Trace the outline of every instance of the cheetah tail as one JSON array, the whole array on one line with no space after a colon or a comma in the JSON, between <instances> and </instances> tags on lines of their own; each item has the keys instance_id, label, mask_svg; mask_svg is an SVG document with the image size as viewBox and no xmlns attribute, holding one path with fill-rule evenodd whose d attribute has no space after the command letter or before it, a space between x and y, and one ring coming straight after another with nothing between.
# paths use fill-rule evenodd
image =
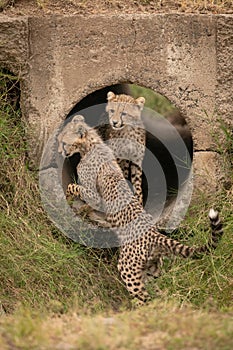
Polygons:
<instances>
[{"instance_id":1,"label":"cheetah tail","mask_svg":"<svg viewBox=\"0 0 233 350\"><path fill-rule=\"evenodd\" d=\"M177 256L181 256L185 258L198 258L204 253L208 253L212 250L216 248L223 234L223 226L221 221L219 217L219 213L213 209L210 209L209 214L210 224L212 232L208 242L204 245L199 247L190 247L172 239L166 238L160 241L162 246L166 241L167 248L168 246L170 251L171 252Z\"/></svg>"},{"instance_id":2,"label":"cheetah tail","mask_svg":"<svg viewBox=\"0 0 233 350\"><path fill-rule=\"evenodd\" d=\"M220 220L218 211L214 210L215 209L210 209L209 214L211 233L210 237L208 241L205 245L188 249L186 257L198 258L204 253L209 253L216 248L223 234L223 228L222 221Z\"/></svg>"},{"instance_id":3,"label":"cheetah tail","mask_svg":"<svg viewBox=\"0 0 233 350\"><path fill-rule=\"evenodd\" d=\"M212 250L216 249L217 246L222 237L223 233L223 225L221 220L219 216L219 212L217 210L211 209L210 208L209 215L211 231L211 235L209 240L207 244L199 248L196 248L194 252L194 256L195 255L199 253L209 252Z\"/></svg>"}]
</instances>

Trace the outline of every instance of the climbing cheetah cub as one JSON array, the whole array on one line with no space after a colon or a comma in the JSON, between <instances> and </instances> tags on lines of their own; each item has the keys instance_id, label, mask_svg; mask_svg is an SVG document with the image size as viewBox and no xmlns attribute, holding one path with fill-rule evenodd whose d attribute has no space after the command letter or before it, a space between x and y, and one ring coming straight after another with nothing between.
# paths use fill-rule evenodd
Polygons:
<instances>
[{"instance_id":1,"label":"climbing cheetah cub","mask_svg":"<svg viewBox=\"0 0 233 350\"><path fill-rule=\"evenodd\" d=\"M143 204L142 181L142 164L145 152L146 134L141 116L145 101L144 97L139 97L136 99L126 94L115 95L113 92L109 91L107 95L107 101L106 111L108 112L110 128L108 136L108 144L112 149L123 172L125 178L131 182L136 196L137 196L140 203Z\"/></svg>"},{"instance_id":2,"label":"climbing cheetah cub","mask_svg":"<svg viewBox=\"0 0 233 350\"><path fill-rule=\"evenodd\" d=\"M223 233L221 224L217 211L211 209L209 213L210 222L211 222L212 233L207 244L199 247L190 247L161 234L153 223L153 217L145 212L136 195L134 196L118 164L115 159L113 152L102 140L95 130L87 125L82 116L76 116L75 132L68 135L64 134L60 140L61 144L62 152L67 158L76 153L80 154L81 160L77 167L80 183L68 185L67 192L67 196L77 196L94 208L105 212L106 218L113 230L118 236L121 243L120 254L118 264L118 269L123 280L129 292L142 303L148 299L148 295L145 289L145 281L146 277L152 275L158 278L161 261L164 255L172 254L186 258L191 257L196 257L203 253L208 253L211 249L216 247Z\"/></svg>"}]
</instances>

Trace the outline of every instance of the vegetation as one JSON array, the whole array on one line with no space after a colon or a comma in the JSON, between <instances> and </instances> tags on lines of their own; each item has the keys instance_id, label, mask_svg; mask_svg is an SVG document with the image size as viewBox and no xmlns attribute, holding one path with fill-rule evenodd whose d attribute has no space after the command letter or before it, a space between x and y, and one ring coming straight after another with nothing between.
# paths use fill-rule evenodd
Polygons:
<instances>
[{"instance_id":1,"label":"vegetation","mask_svg":"<svg viewBox=\"0 0 233 350\"><path fill-rule=\"evenodd\" d=\"M26 310L20 310L15 316L10 316L4 320L4 332L1 333L1 320L0 324L0 341L2 350L15 349L33 350L38 349L58 349L105 350L136 350L147 349L176 350L193 349L210 350L214 349L223 350L231 350L233 343L232 337L233 331L233 322L229 315L219 312L208 312L194 309L189 306L178 307L172 302L163 303L155 301L149 305L133 311L124 311L118 314L108 313L99 313L93 317L93 315L67 314L60 317L53 316L53 319L40 315L32 315Z\"/></svg>"},{"instance_id":2,"label":"vegetation","mask_svg":"<svg viewBox=\"0 0 233 350\"><path fill-rule=\"evenodd\" d=\"M127 297L123 287L117 278L116 270L103 263L98 252L85 249L63 237L50 222L41 205L37 177L37 172L28 169L27 162L27 148L18 102L19 85L16 78L3 71L1 75L0 85L1 89L0 139L1 145L0 153L1 159L0 184L0 226L1 230L0 245L0 263L1 267L0 276L0 285L1 295L0 299L5 310L9 313L16 308L19 303L37 308L48 308L50 304L61 303L61 309L67 309L77 296L79 302L95 308L121 303ZM112 292L111 286L113 282L116 286Z\"/></svg>"},{"instance_id":3,"label":"vegetation","mask_svg":"<svg viewBox=\"0 0 233 350\"><path fill-rule=\"evenodd\" d=\"M132 85L131 87L131 91L132 95L136 98L139 96L144 96L146 101L145 103L145 107L149 108L156 111L158 113L163 116L165 116L172 112L176 112L177 108L165 97L160 94L155 92L150 89L146 88L136 85Z\"/></svg>"},{"instance_id":4,"label":"vegetation","mask_svg":"<svg viewBox=\"0 0 233 350\"><path fill-rule=\"evenodd\" d=\"M27 148L19 105L19 81L4 69L0 74L0 94L1 98L0 115L0 155L1 159L0 184L0 310L0 348L4 350L9 349L56 349L56 344L61 343L59 349L67 348L74 349L149 349L153 348L166 349L233 349L233 323L232 319L233 305L233 284L232 255L233 247L232 234L233 228L232 205L232 195L230 191L218 194L209 204L209 199L202 197L198 206L191 208L183 224L186 233L181 233L180 239L189 244L198 244L205 241L207 237L205 231L208 221L206 216L210 205L220 209L225 222L224 236L217 250L210 255L197 260L170 259L165 261L164 273L157 283L152 282L147 286L154 301L139 310L135 310L124 287L119 278L116 267L117 253L88 249L63 237L49 220L41 205L36 172L28 167ZM221 144L222 153L228 163L232 145L229 129L221 123L226 145Z\"/></svg>"},{"instance_id":5,"label":"vegetation","mask_svg":"<svg viewBox=\"0 0 233 350\"><path fill-rule=\"evenodd\" d=\"M94 0L96 1L90 0L0 0L0 10L2 9L11 10L14 6L17 12L17 9L21 15L23 13L31 14L31 11L38 13L42 11L45 13L58 12L69 12L71 15L75 10L75 13L92 13L111 12L115 11L123 13L136 12L166 12L170 11L194 13L232 13L233 9L232 0L176 0L172 1L164 0L128 0L127 2L120 0Z\"/></svg>"}]
</instances>

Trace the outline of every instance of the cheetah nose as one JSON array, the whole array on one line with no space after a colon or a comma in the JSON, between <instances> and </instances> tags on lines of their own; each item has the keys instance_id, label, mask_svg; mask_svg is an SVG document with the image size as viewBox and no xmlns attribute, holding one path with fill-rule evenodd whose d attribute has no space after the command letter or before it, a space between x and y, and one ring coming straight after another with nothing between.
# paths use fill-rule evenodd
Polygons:
<instances>
[{"instance_id":1,"label":"cheetah nose","mask_svg":"<svg viewBox=\"0 0 233 350\"><path fill-rule=\"evenodd\" d=\"M64 157L69 157L70 154L67 150L63 149L63 153Z\"/></svg>"},{"instance_id":2,"label":"cheetah nose","mask_svg":"<svg viewBox=\"0 0 233 350\"><path fill-rule=\"evenodd\" d=\"M118 122L117 121L113 121L113 126L116 127Z\"/></svg>"},{"instance_id":3,"label":"cheetah nose","mask_svg":"<svg viewBox=\"0 0 233 350\"><path fill-rule=\"evenodd\" d=\"M81 126L80 126L77 131L78 134L81 139L85 136L85 129Z\"/></svg>"}]
</instances>

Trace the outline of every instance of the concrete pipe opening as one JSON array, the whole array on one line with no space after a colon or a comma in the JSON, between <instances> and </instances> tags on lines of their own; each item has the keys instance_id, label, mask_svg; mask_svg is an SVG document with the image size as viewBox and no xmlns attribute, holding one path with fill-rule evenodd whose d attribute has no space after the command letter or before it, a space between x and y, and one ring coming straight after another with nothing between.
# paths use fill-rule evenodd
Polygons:
<instances>
[{"instance_id":1,"label":"concrete pipe opening","mask_svg":"<svg viewBox=\"0 0 233 350\"><path fill-rule=\"evenodd\" d=\"M168 226L167 224L167 230L172 229L177 227L176 220L174 217L179 217L177 222L181 220L181 217L186 210L189 204L191 188L190 186L191 178L191 169L193 154L193 146L192 135L186 122L176 107L167 99L163 96L149 89L132 84L116 84L97 90L83 98L70 112L65 123L69 123L75 114L82 114L88 124L99 129L102 135L102 125L103 115L106 121L106 98L108 91L112 91L117 94L127 94L136 98L140 96L144 96L146 101L142 116L143 121L146 131L146 149L143 164L143 180L142 185L145 209L154 216L155 221L161 222L163 227L163 220L167 221L166 217L173 218ZM75 155L63 163L62 174L62 186L65 192L67 184L77 179L76 171L76 167L79 161L79 156Z\"/></svg>"}]
</instances>

